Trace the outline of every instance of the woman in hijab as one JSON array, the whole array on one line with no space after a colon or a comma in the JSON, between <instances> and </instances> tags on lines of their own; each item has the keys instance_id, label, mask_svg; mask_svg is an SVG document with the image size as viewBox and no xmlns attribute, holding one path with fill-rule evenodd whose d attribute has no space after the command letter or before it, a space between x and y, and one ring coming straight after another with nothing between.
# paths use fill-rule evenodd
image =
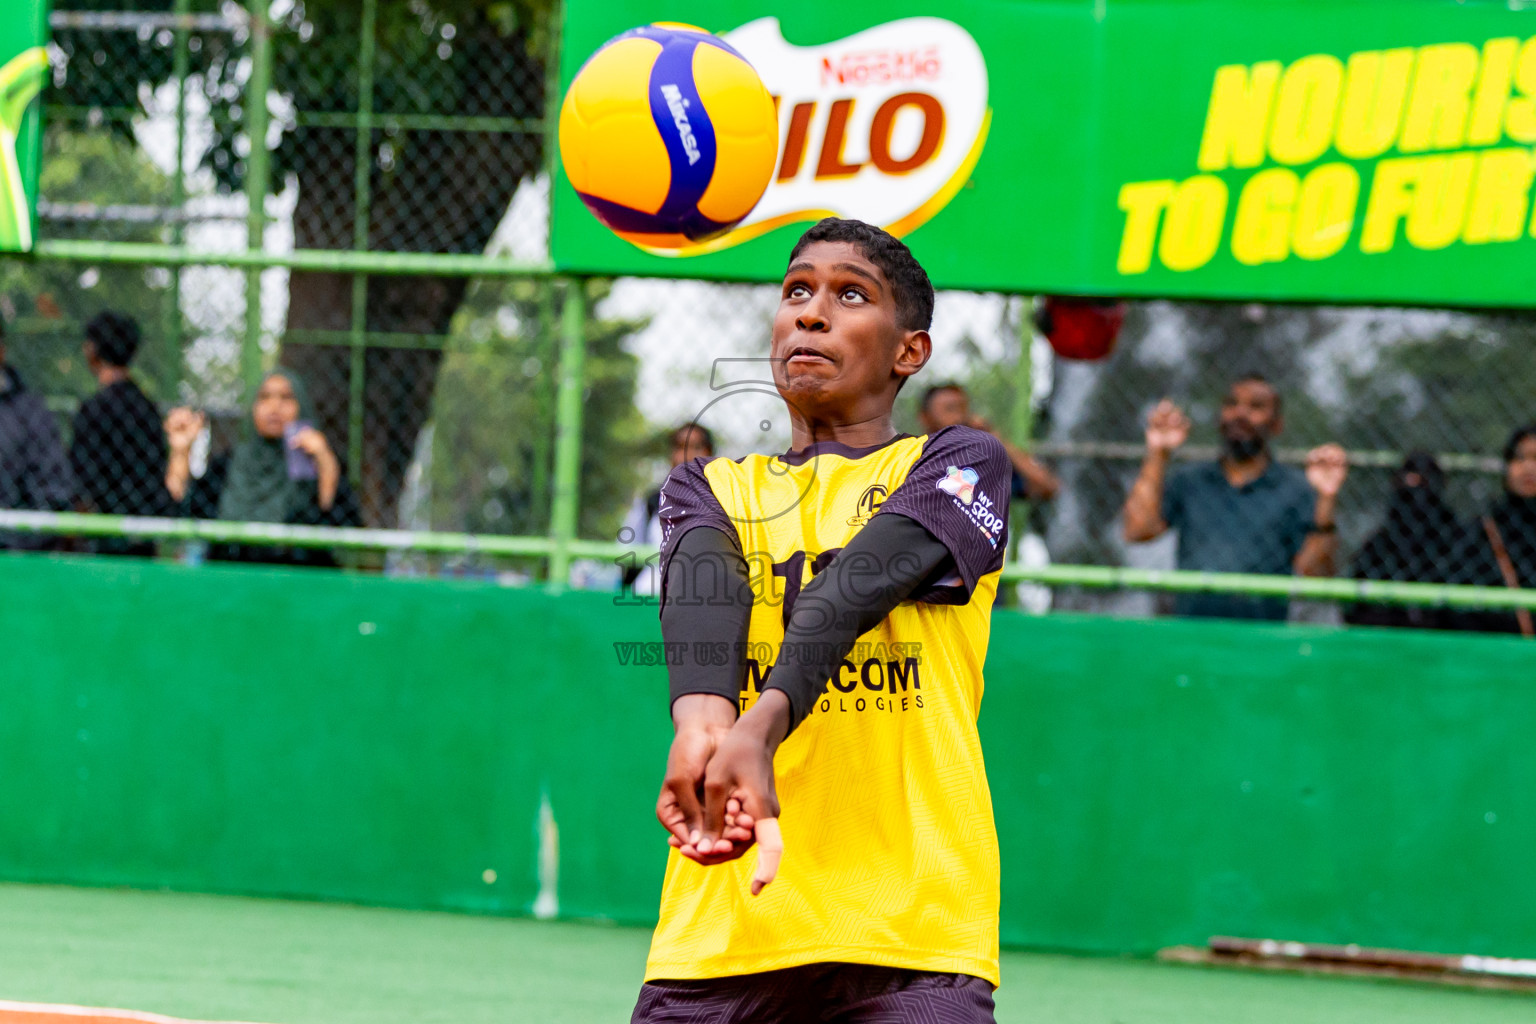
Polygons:
<instances>
[{"instance_id":1,"label":"woman in hijab","mask_svg":"<svg viewBox=\"0 0 1536 1024\"><path fill-rule=\"evenodd\" d=\"M1472 522L1466 530L1452 582L1498 587L1536 588L1536 423L1514 431L1504 449L1505 493L1485 515ZM1484 611L1461 614L1458 623L1463 629L1536 635L1529 612Z\"/></svg>"},{"instance_id":2,"label":"woman in hijab","mask_svg":"<svg viewBox=\"0 0 1536 1024\"><path fill-rule=\"evenodd\" d=\"M1455 513L1444 500L1444 473L1432 455L1422 452L1410 453L1394 476L1394 492L1382 523L1361 548L1355 560L1352 576L1356 579L1438 583L1447 581L1448 569L1460 530ZM1449 628L1444 611L1433 607L1371 604L1359 604L1346 609L1345 620L1354 625L1430 628Z\"/></svg>"},{"instance_id":3,"label":"woman in hijab","mask_svg":"<svg viewBox=\"0 0 1536 1024\"><path fill-rule=\"evenodd\" d=\"M299 525L359 526L361 519L356 502L326 437L309 424L310 408L302 380L290 370L280 369L267 373L259 384L252 409L252 435L228 452L212 459L202 478L190 477L190 449L206 423L202 414L181 407L168 415L165 426L170 448L166 486L192 517ZM217 543L210 548L209 559L277 564L335 566L335 558L326 550Z\"/></svg>"}]
</instances>

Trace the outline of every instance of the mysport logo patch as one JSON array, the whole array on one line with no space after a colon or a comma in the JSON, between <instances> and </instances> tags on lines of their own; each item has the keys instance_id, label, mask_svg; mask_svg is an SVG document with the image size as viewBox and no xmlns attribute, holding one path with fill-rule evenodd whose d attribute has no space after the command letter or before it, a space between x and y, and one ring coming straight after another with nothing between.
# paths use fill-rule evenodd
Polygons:
<instances>
[{"instance_id":1,"label":"mysport logo patch","mask_svg":"<svg viewBox=\"0 0 1536 1024\"><path fill-rule=\"evenodd\" d=\"M956 507L965 514L983 535L991 546L995 548L1006 520L994 506L992 499L978 486L980 478L976 470L970 467L959 467L951 465L947 467L946 475L936 482L935 488L950 495Z\"/></svg>"},{"instance_id":2,"label":"mysport logo patch","mask_svg":"<svg viewBox=\"0 0 1536 1024\"><path fill-rule=\"evenodd\" d=\"M937 488L958 498L965 504L969 505L972 501L976 485L979 480L979 475L969 467L962 468L951 466L947 468L947 475L937 483Z\"/></svg>"},{"instance_id":3,"label":"mysport logo patch","mask_svg":"<svg viewBox=\"0 0 1536 1024\"><path fill-rule=\"evenodd\" d=\"M730 248L784 225L834 216L856 218L878 225L901 237L937 215L964 185L982 152L990 123L987 69L979 46L964 27L939 17L913 17L885 23L833 42L803 48L785 41L778 18L765 16L721 35L755 67L777 102L781 146L775 173L761 202L737 228L707 243L678 250L654 250L661 255L691 256Z\"/></svg>"}]
</instances>

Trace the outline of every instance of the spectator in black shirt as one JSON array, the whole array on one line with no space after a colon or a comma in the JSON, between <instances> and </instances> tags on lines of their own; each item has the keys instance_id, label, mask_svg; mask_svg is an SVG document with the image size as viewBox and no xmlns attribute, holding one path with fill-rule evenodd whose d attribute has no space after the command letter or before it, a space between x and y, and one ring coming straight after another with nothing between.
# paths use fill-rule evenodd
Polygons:
<instances>
[{"instance_id":1,"label":"spectator in black shirt","mask_svg":"<svg viewBox=\"0 0 1536 1024\"><path fill-rule=\"evenodd\" d=\"M1444 473L1432 455L1420 451L1409 455L1394 476L1394 494L1385 511L1382 524L1364 543L1354 561L1352 575L1354 579L1433 583L1447 582L1460 528L1457 517L1444 498ZM1440 608L1411 605L1357 604L1346 608L1343 618L1352 625L1398 626L1422 628L1446 628L1449 624L1446 613Z\"/></svg>"},{"instance_id":2,"label":"spectator in black shirt","mask_svg":"<svg viewBox=\"0 0 1536 1024\"><path fill-rule=\"evenodd\" d=\"M1504 495L1484 514L1467 525L1457 553L1451 582L1491 587L1536 588L1536 423L1514 430L1503 451L1505 466ZM1536 638L1535 616L1528 609L1516 612L1486 610L1461 613L1455 618L1460 629L1516 633Z\"/></svg>"},{"instance_id":3,"label":"spectator in black shirt","mask_svg":"<svg viewBox=\"0 0 1536 1024\"><path fill-rule=\"evenodd\" d=\"M55 421L42 396L26 389L19 374L5 363L4 328L0 324L0 509L63 511L69 510L74 484ZM57 540L49 535L0 532L0 548L37 549L57 547Z\"/></svg>"},{"instance_id":4,"label":"spectator in black shirt","mask_svg":"<svg viewBox=\"0 0 1536 1024\"><path fill-rule=\"evenodd\" d=\"M137 322L125 315L110 311L99 314L86 325L83 349L88 366L101 388L81 405L75 417L70 458L77 485L79 505L83 511L135 516L168 516L174 508L165 484L167 445L160 414L131 377L128 368L139 347L141 336ZM154 556L154 542L135 542L120 538L106 538L93 543L96 553Z\"/></svg>"}]
</instances>

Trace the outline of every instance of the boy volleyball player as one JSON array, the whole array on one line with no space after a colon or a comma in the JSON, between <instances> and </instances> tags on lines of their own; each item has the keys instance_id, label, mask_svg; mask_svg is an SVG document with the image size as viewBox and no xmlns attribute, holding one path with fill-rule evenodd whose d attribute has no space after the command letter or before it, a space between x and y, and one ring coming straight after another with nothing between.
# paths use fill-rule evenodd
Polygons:
<instances>
[{"instance_id":1,"label":"boy volleyball player","mask_svg":"<svg viewBox=\"0 0 1536 1024\"><path fill-rule=\"evenodd\" d=\"M792 418L792 448L786 455L692 460L673 470L662 490L662 637L684 656L670 668L674 738L657 812L673 843L658 923L633 1021L991 1022L998 969L999 860L990 800L976 728L990 615L1005 548L1009 460L997 438L962 425L919 437L896 433L890 413L898 390L930 357L933 290L925 272L900 240L862 222L827 218L807 231L792 251L770 342L775 382Z\"/></svg>"}]
</instances>

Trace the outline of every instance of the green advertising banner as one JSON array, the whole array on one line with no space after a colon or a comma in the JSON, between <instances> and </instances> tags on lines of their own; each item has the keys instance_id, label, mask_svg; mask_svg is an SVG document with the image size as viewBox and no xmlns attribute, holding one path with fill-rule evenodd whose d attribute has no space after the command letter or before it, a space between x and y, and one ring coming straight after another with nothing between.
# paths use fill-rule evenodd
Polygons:
<instances>
[{"instance_id":1,"label":"green advertising banner","mask_svg":"<svg viewBox=\"0 0 1536 1024\"><path fill-rule=\"evenodd\" d=\"M41 133L40 106L33 101L46 83L49 0L0 0L0 93L0 252L30 251L33 245Z\"/></svg>"},{"instance_id":2,"label":"green advertising banner","mask_svg":"<svg viewBox=\"0 0 1536 1024\"><path fill-rule=\"evenodd\" d=\"M625 29L660 20L697 24L721 36L755 66L777 103L780 154L768 191L750 216L722 238L670 252L645 251L613 235L587 210L562 174L555 190L551 246L556 264L567 271L777 281L793 240L807 223L829 212L876 222L905 237L940 287L1097 295L1506 306L1536 304L1536 226L1530 201L1536 165L1536 16L1530 4L1487 0L958 0L943 5L857 0L832 5L804 0L567 0L561 72L566 87L591 52Z\"/></svg>"}]
</instances>

